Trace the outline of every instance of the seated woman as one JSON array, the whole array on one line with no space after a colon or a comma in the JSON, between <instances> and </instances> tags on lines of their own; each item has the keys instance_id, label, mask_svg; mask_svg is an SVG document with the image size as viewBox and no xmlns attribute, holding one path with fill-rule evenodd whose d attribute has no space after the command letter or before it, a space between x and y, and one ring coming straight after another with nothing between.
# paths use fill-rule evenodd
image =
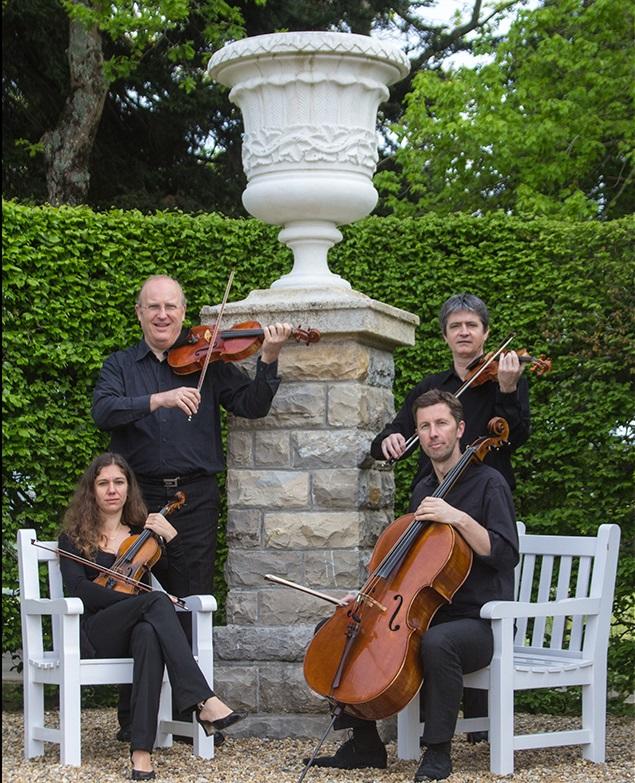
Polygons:
<instances>
[{"instance_id":1,"label":"seated woman","mask_svg":"<svg viewBox=\"0 0 635 783\"><path fill-rule=\"evenodd\" d=\"M241 720L245 715L232 710L214 694L193 657L190 645L176 614L173 597L160 591L133 594L116 591L95 582L99 571L62 556L60 563L66 594L83 599L84 611L81 620L81 657L130 657L134 658L131 706L131 777L134 781L155 779L151 755L157 728L159 700L164 668L167 667L175 704L181 710L196 710L197 719L208 736ZM59 538L59 548L108 568L113 565L119 548L128 536L149 528L165 541L165 551L152 569L165 589L182 597L188 590L187 566L177 532L164 516L154 513L148 515L135 477L125 460L117 454L105 453L95 459L81 477L64 518L63 531Z\"/></svg>"}]
</instances>

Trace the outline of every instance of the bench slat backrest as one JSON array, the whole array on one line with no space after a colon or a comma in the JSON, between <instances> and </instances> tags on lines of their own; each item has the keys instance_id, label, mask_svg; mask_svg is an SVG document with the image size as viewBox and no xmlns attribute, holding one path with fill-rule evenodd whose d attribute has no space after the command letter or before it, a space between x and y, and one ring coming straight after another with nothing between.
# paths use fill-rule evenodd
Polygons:
<instances>
[{"instance_id":1,"label":"bench slat backrest","mask_svg":"<svg viewBox=\"0 0 635 783\"><path fill-rule=\"evenodd\" d=\"M575 598L599 598L608 606L601 622L595 617L589 622L585 616L538 617L534 619L519 618L516 625L515 649L549 650L555 653L562 651L575 657L593 657L599 646L607 643L613 594L611 576L616 566L617 546L609 546L611 536L619 536L619 531L615 526L601 525L597 537L520 535L521 559L515 572L516 601L543 603ZM609 551L612 561L608 563Z\"/></svg>"}]
</instances>

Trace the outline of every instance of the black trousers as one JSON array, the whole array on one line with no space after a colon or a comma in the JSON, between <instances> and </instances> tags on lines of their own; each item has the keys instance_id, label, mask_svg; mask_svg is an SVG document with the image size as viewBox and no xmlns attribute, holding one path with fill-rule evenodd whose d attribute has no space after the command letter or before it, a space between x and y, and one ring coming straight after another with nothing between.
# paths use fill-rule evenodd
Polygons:
<instances>
[{"instance_id":1,"label":"black trousers","mask_svg":"<svg viewBox=\"0 0 635 783\"><path fill-rule=\"evenodd\" d=\"M167 669L173 693L173 699L179 711L193 710L196 705L214 694L193 657L190 644L177 617L173 604L165 593L156 591L132 596L85 618L84 625L87 637L95 649L97 657L130 657L134 658L130 711L131 749L152 751L157 728L158 710L164 665Z\"/></svg>"},{"instance_id":2,"label":"black trousers","mask_svg":"<svg viewBox=\"0 0 635 783\"><path fill-rule=\"evenodd\" d=\"M421 692L424 727L423 739L426 744L434 744L452 740L460 707L463 690L463 675L475 671L489 664L493 653L493 639L490 625L486 620L464 618L438 623L430 627L422 637L421 650L424 678ZM362 727L374 723L348 715L344 712L339 715L334 724L335 729Z\"/></svg>"},{"instance_id":3,"label":"black trousers","mask_svg":"<svg viewBox=\"0 0 635 783\"><path fill-rule=\"evenodd\" d=\"M213 592L215 560L219 511L219 492L215 476L206 476L179 485L178 490L182 490L186 496L185 505L170 515L169 521L179 533L188 562L190 580L188 594L209 594ZM139 480L139 485L145 502L150 512L157 512L173 499L177 489ZM131 721L131 687L123 684L119 689L118 720L121 727L127 730ZM190 612L179 612L178 617L190 643L192 638L191 616ZM192 717L174 704L174 717L180 720L188 720Z\"/></svg>"},{"instance_id":4,"label":"black trousers","mask_svg":"<svg viewBox=\"0 0 635 783\"><path fill-rule=\"evenodd\" d=\"M169 520L178 532L189 564L190 580L189 594L209 594L213 592L218 519L219 515L219 492L215 476L205 476L178 486L186 495L185 505L171 514ZM146 504L150 512L157 512L168 502L174 498L176 489L148 483L140 480L139 484Z\"/></svg>"}]
</instances>

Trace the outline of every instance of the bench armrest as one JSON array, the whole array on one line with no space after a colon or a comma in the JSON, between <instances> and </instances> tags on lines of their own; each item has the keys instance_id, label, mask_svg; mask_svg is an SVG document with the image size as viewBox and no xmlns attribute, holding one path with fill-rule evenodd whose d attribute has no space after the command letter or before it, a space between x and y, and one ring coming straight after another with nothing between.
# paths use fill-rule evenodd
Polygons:
<instances>
[{"instance_id":1,"label":"bench armrest","mask_svg":"<svg viewBox=\"0 0 635 783\"><path fill-rule=\"evenodd\" d=\"M67 615L76 615L83 614L84 608L82 600L76 597L68 597L70 598L48 599L26 599L22 601L24 610L27 615L56 615L60 616Z\"/></svg>"},{"instance_id":2,"label":"bench armrest","mask_svg":"<svg viewBox=\"0 0 635 783\"><path fill-rule=\"evenodd\" d=\"M193 595L187 596L183 599L185 602L187 607L193 612L214 612L217 608L217 602L214 596L205 594L201 595Z\"/></svg>"},{"instance_id":3,"label":"bench armrest","mask_svg":"<svg viewBox=\"0 0 635 783\"><path fill-rule=\"evenodd\" d=\"M599 614L601 604L600 599L592 598L570 598L557 601L536 603L507 601L490 601L481 607L481 617L485 619L520 618L558 616L589 615Z\"/></svg>"}]
</instances>

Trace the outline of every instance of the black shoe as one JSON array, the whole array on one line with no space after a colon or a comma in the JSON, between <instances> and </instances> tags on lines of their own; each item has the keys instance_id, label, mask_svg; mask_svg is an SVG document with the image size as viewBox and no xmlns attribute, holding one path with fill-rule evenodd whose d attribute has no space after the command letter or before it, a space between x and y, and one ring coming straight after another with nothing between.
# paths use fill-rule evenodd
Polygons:
<instances>
[{"instance_id":1,"label":"black shoe","mask_svg":"<svg viewBox=\"0 0 635 783\"><path fill-rule=\"evenodd\" d=\"M116 740L121 742L125 742L129 743L131 740L131 731L130 727L120 727L120 728L116 735Z\"/></svg>"},{"instance_id":2,"label":"black shoe","mask_svg":"<svg viewBox=\"0 0 635 783\"><path fill-rule=\"evenodd\" d=\"M242 713L235 711L230 712L228 715L222 718L212 721L201 719L199 709L196 713L196 718L198 722L202 727L207 737L215 733L215 730L223 730L247 717L247 713Z\"/></svg>"},{"instance_id":3,"label":"black shoe","mask_svg":"<svg viewBox=\"0 0 635 783\"><path fill-rule=\"evenodd\" d=\"M317 756L312 765L319 767L328 767L344 769L360 769L371 767L383 769L387 768L387 755L385 747L381 742L369 748L360 748L352 737L340 746L333 756ZM310 759L305 757L304 764L308 763Z\"/></svg>"},{"instance_id":4,"label":"black shoe","mask_svg":"<svg viewBox=\"0 0 635 783\"><path fill-rule=\"evenodd\" d=\"M488 731L480 731L478 732L471 732L466 734L467 741L471 744L475 744L488 741Z\"/></svg>"},{"instance_id":5,"label":"black shoe","mask_svg":"<svg viewBox=\"0 0 635 783\"><path fill-rule=\"evenodd\" d=\"M134 780L144 781L145 780L153 780L156 778L156 774L154 770L150 771L142 771L132 768L131 773L131 779Z\"/></svg>"},{"instance_id":6,"label":"black shoe","mask_svg":"<svg viewBox=\"0 0 635 783\"><path fill-rule=\"evenodd\" d=\"M450 742L433 745L429 745L424 753L414 777L414 781L441 780L446 779L452 772L452 766L450 754Z\"/></svg>"},{"instance_id":7,"label":"black shoe","mask_svg":"<svg viewBox=\"0 0 635 783\"><path fill-rule=\"evenodd\" d=\"M132 766L130 778L133 780L153 780L156 778L156 774L154 770L146 771L138 770L133 767ZM131 748L130 753L131 760L134 751Z\"/></svg>"}]
</instances>

